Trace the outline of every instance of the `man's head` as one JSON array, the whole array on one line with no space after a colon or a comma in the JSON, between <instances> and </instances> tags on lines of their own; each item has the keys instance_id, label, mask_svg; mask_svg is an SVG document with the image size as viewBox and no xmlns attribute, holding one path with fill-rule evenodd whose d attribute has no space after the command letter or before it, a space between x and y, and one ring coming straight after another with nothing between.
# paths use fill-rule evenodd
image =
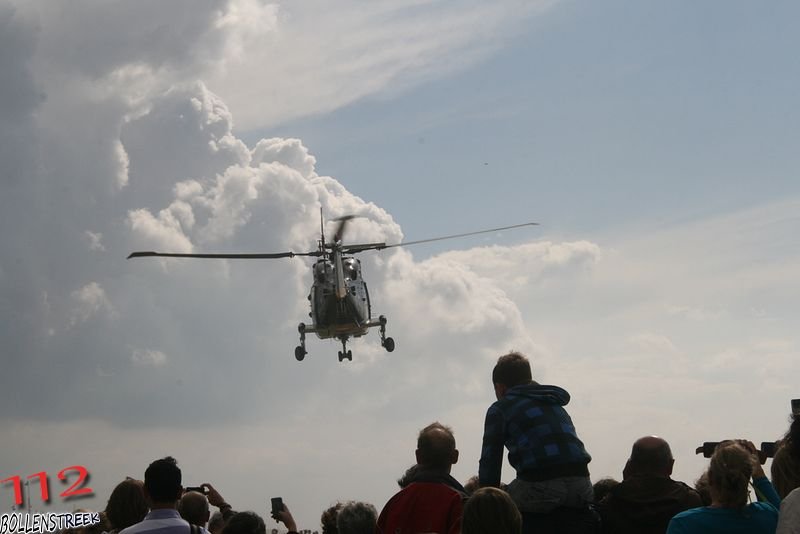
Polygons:
<instances>
[{"instance_id":1,"label":"man's head","mask_svg":"<svg viewBox=\"0 0 800 534\"><path fill-rule=\"evenodd\" d=\"M497 362L493 370L492 378L498 400L504 396L508 389L518 385L527 384L532 382L532 376L530 364L527 358L523 354L513 351L500 357Z\"/></svg>"},{"instance_id":2,"label":"man's head","mask_svg":"<svg viewBox=\"0 0 800 534\"><path fill-rule=\"evenodd\" d=\"M150 464L145 472L144 488L147 495L154 507L175 507L176 503L181 496L182 491L181 482L181 472L175 459L171 457L165 457Z\"/></svg>"},{"instance_id":3,"label":"man's head","mask_svg":"<svg viewBox=\"0 0 800 534\"><path fill-rule=\"evenodd\" d=\"M448 427L438 422L434 422L421 430L418 436L416 454L417 463L423 468L441 470L445 471L449 473L453 464L457 463L458 457L458 452L452 430Z\"/></svg>"},{"instance_id":4,"label":"man's head","mask_svg":"<svg viewBox=\"0 0 800 534\"><path fill-rule=\"evenodd\" d=\"M337 525L337 519L339 511L345 504L341 502L337 502L324 511L321 515L321 526L323 534L338 534Z\"/></svg>"},{"instance_id":5,"label":"man's head","mask_svg":"<svg viewBox=\"0 0 800 534\"><path fill-rule=\"evenodd\" d=\"M222 513L220 511L216 511L210 517L208 523L207 530L212 534L219 534L222 530L225 524L225 520Z\"/></svg>"},{"instance_id":6,"label":"man's head","mask_svg":"<svg viewBox=\"0 0 800 534\"><path fill-rule=\"evenodd\" d=\"M485 487L479 489L468 499L463 508L462 527L462 534L519 534L522 530L522 517L515 503L505 491L492 487Z\"/></svg>"},{"instance_id":7,"label":"man's head","mask_svg":"<svg viewBox=\"0 0 800 534\"><path fill-rule=\"evenodd\" d=\"M223 528L222 534L266 534L266 525L262 518L254 512L249 511L235 513L227 522Z\"/></svg>"},{"instance_id":8,"label":"man's head","mask_svg":"<svg viewBox=\"0 0 800 534\"><path fill-rule=\"evenodd\" d=\"M662 438L655 436L646 436L637 440L633 445L630 457L626 465L624 475L656 475L669 477L672 473L674 461L669 444Z\"/></svg>"},{"instance_id":9,"label":"man's head","mask_svg":"<svg viewBox=\"0 0 800 534\"><path fill-rule=\"evenodd\" d=\"M110 495L105 509L107 517L113 529L119 531L143 520L148 512L149 508L143 488L143 481L127 478L116 486Z\"/></svg>"},{"instance_id":10,"label":"man's head","mask_svg":"<svg viewBox=\"0 0 800 534\"><path fill-rule=\"evenodd\" d=\"M210 513L208 500L205 495L195 491L190 491L183 494L178 505L178 510L182 518L191 523L204 528L210 517Z\"/></svg>"},{"instance_id":11,"label":"man's head","mask_svg":"<svg viewBox=\"0 0 800 534\"><path fill-rule=\"evenodd\" d=\"M376 531L377 517L377 512L374 506L368 503L360 502L348 502L342 506L337 516L337 529L339 534L372 534Z\"/></svg>"}]
</instances>

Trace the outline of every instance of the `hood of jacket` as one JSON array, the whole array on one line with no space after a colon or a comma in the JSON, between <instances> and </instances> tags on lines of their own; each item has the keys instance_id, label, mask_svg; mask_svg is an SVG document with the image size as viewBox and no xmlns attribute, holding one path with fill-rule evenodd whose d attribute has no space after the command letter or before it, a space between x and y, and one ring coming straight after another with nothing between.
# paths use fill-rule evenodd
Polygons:
<instances>
[{"instance_id":1,"label":"hood of jacket","mask_svg":"<svg viewBox=\"0 0 800 534\"><path fill-rule=\"evenodd\" d=\"M507 390L506 397L524 397L533 399L540 402L562 406L567 405L570 400L570 396L568 392L559 386L538 384L536 381L526 384L515 386Z\"/></svg>"}]
</instances>

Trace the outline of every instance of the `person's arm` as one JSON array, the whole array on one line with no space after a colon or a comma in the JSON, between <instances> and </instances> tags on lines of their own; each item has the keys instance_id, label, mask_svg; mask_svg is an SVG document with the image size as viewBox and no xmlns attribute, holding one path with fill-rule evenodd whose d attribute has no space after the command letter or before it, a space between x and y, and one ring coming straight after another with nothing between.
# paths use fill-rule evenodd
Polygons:
<instances>
[{"instance_id":1,"label":"person's arm","mask_svg":"<svg viewBox=\"0 0 800 534\"><path fill-rule=\"evenodd\" d=\"M479 463L479 485L499 487L501 480L502 461L504 445L504 422L502 414L498 408L493 404L487 411L484 428L482 451Z\"/></svg>"},{"instance_id":2,"label":"person's arm","mask_svg":"<svg viewBox=\"0 0 800 534\"><path fill-rule=\"evenodd\" d=\"M753 486L756 494L759 501L767 502L773 505L777 509L779 509L782 501L771 483L765 475L764 476L763 469L760 474L761 475L753 474Z\"/></svg>"},{"instance_id":3,"label":"person's arm","mask_svg":"<svg viewBox=\"0 0 800 534\"><path fill-rule=\"evenodd\" d=\"M752 478L753 487L758 500L763 502L767 502L773 505L776 509L780 509L781 500L771 483L766 476L761 462L762 458L760 452L751 441L744 441L740 443L752 454L753 471Z\"/></svg>"},{"instance_id":4,"label":"person's arm","mask_svg":"<svg viewBox=\"0 0 800 534\"><path fill-rule=\"evenodd\" d=\"M283 505L283 510L275 513L273 517L276 521L283 522L288 530L287 534L297 534L297 527L294 519L285 503Z\"/></svg>"},{"instance_id":5,"label":"person's arm","mask_svg":"<svg viewBox=\"0 0 800 534\"><path fill-rule=\"evenodd\" d=\"M200 485L206 489L206 495L209 503L219 509L223 517L223 520L226 521L235 514L230 504L228 504L218 491L209 483L204 483Z\"/></svg>"}]
</instances>

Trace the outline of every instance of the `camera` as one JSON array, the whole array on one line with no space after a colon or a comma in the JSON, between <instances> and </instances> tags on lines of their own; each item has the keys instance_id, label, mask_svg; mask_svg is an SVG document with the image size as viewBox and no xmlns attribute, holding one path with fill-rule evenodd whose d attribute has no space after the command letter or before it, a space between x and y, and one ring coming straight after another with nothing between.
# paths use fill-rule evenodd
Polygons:
<instances>
[{"instance_id":1,"label":"camera","mask_svg":"<svg viewBox=\"0 0 800 534\"><path fill-rule=\"evenodd\" d=\"M705 458L710 458L719 444L724 442L733 441L731 440L725 440L721 442L704 442L701 447L696 448L696 454L700 454L702 453Z\"/></svg>"},{"instance_id":2,"label":"camera","mask_svg":"<svg viewBox=\"0 0 800 534\"><path fill-rule=\"evenodd\" d=\"M800 399L793 399L791 400L791 404L792 414L795 416L800 416Z\"/></svg>"},{"instance_id":3,"label":"camera","mask_svg":"<svg viewBox=\"0 0 800 534\"><path fill-rule=\"evenodd\" d=\"M740 439L738 440L725 440L717 442L705 442L695 450L697 455L702 453L705 458L710 458L713 454L716 448L722 443L738 442L744 445L745 441ZM765 463L767 458L773 458L776 451L779 445L779 442L762 442L759 451L759 459L761 464Z\"/></svg>"},{"instance_id":4,"label":"camera","mask_svg":"<svg viewBox=\"0 0 800 534\"><path fill-rule=\"evenodd\" d=\"M760 450L763 456L767 458L774 458L775 454L780 442L762 442Z\"/></svg>"},{"instance_id":5,"label":"camera","mask_svg":"<svg viewBox=\"0 0 800 534\"><path fill-rule=\"evenodd\" d=\"M184 493L192 492L192 491L200 493L204 495L206 494L206 489L202 486L188 486L184 488Z\"/></svg>"}]
</instances>

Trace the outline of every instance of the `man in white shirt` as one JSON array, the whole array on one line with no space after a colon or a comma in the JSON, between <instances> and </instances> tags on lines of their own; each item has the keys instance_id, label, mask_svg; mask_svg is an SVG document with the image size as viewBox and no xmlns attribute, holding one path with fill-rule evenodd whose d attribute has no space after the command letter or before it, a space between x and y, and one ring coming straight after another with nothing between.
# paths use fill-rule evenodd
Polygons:
<instances>
[{"instance_id":1,"label":"man in white shirt","mask_svg":"<svg viewBox=\"0 0 800 534\"><path fill-rule=\"evenodd\" d=\"M181 484L181 472L175 459L170 456L151 463L145 472L144 483L144 490L145 496L150 504L151 510L141 522L124 529L118 534L194 534L188 522L181 518L177 510L177 504L182 495L183 491ZM201 527L196 527L201 534L207 534L206 530Z\"/></svg>"}]
</instances>

